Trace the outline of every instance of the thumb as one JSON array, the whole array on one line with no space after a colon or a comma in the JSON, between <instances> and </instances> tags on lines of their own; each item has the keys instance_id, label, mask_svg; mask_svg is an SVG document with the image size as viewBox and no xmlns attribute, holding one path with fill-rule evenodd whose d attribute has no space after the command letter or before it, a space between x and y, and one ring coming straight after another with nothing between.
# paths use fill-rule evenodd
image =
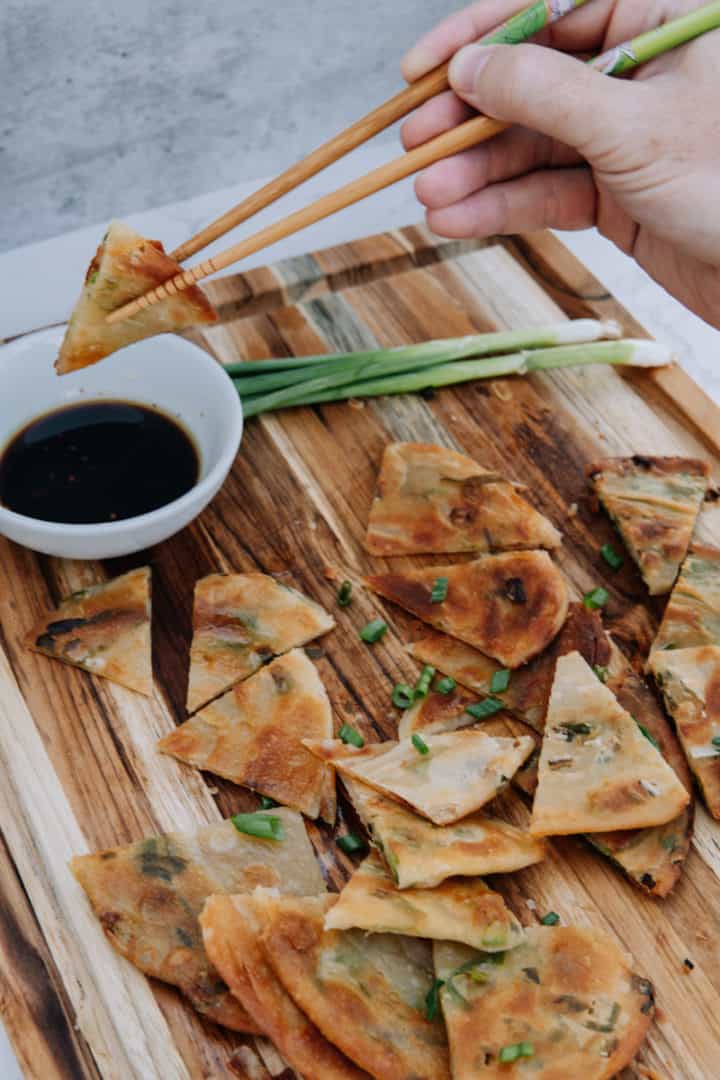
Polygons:
<instances>
[{"instance_id":1,"label":"thumb","mask_svg":"<svg viewBox=\"0 0 720 1080\"><path fill-rule=\"evenodd\" d=\"M522 125L566 144L590 159L595 159L618 144L629 127L628 113L635 84L621 83L601 74L575 58L551 49L532 45L500 46L484 46L472 44L463 48L453 58L450 69L450 83L456 94L479 111L499 120Z\"/></svg>"}]
</instances>

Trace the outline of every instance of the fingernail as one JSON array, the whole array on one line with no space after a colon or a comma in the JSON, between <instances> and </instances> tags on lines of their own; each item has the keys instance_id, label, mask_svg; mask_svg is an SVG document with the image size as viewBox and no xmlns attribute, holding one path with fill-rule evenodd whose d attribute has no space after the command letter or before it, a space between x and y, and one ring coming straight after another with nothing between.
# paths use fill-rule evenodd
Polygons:
<instances>
[{"instance_id":1,"label":"fingernail","mask_svg":"<svg viewBox=\"0 0 720 1080\"><path fill-rule=\"evenodd\" d=\"M456 53L451 63L449 75L450 83L456 91L469 93L475 88L477 80L483 68L490 58L491 49L477 44L473 44L464 47Z\"/></svg>"}]
</instances>

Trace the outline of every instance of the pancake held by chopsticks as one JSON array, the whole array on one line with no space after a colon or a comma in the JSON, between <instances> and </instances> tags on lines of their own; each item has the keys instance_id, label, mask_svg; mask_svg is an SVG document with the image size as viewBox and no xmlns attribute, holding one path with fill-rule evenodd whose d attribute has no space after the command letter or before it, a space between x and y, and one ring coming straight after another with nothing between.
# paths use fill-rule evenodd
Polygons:
<instances>
[{"instance_id":1,"label":"pancake held by chopsticks","mask_svg":"<svg viewBox=\"0 0 720 1080\"><path fill-rule=\"evenodd\" d=\"M112 580L75 593L64 600L56 611L42 619L27 636L26 643L33 650L106 678L145 695L152 695L151 622L151 581L149 568L145 567L128 573Z\"/></svg>"},{"instance_id":2,"label":"pancake held by chopsticks","mask_svg":"<svg viewBox=\"0 0 720 1080\"><path fill-rule=\"evenodd\" d=\"M700 786L707 806L714 818L720 819L720 646L704 646L667 651L656 651L651 658L651 667L674 722L689 764Z\"/></svg>"},{"instance_id":3,"label":"pancake held by chopsticks","mask_svg":"<svg viewBox=\"0 0 720 1080\"><path fill-rule=\"evenodd\" d=\"M341 773L364 783L409 807L438 825L446 825L460 820L489 801L504 787L533 750L533 741L528 736L517 738L497 738L478 731L459 731L454 733L430 734L423 738L421 751L410 739L356 748L340 741L306 742L307 746L323 760L332 763Z\"/></svg>"},{"instance_id":4,"label":"pancake held by chopsticks","mask_svg":"<svg viewBox=\"0 0 720 1080\"><path fill-rule=\"evenodd\" d=\"M294 1003L277 978L267 958L261 940L263 902L250 895L235 896L213 896L208 899L200 918L205 949L210 959L236 998L247 1011L262 1032L271 1039L290 1065L305 1077L319 1076L326 1080L368 1080L367 1075L335 1047Z\"/></svg>"},{"instance_id":5,"label":"pancake held by chopsticks","mask_svg":"<svg viewBox=\"0 0 720 1080\"><path fill-rule=\"evenodd\" d=\"M385 932L429 939L461 942L478 949L495 952L511 949L522 940L522 928L499 894L493 891L479 878L459 878L446 880L434 888L412 888L401 891L394 882L380 854L373 851L355 871L342 891L336 904L331 907L325 921L326 929L344 930L358 928L372 933Z\"/></svg>"},{"instance_id":6,"label":"pancake held by chopsticks","mask_svg":"<svg viewBox=\"0 0 720 1080\"><path fill-rule=\"evenodd\" d=\"M658 595L670 592L689 547L697 518L707 490L709 479L709 466L700 460L670 457L648 457L637 455L631 458L607 459L592 466L589 471L596 492L605 509L617 527L629 552L639 568L651 594Z\"/></svg>"},{"instance_id":7,"label":"pancake held by chopsticks","mask_svg":"<svg viewBox=\"0 0 720 1080\"><path fill-rule=\"evenodd\" d=\"M178 987L203 1016L239 1031L258 1031L257 1026L231 995L204 953L198 918L209 895L248 892L260 885L299 895L314 895L324 892L324 884L300 815L282 808L272 812L281 824L282 838L267 841L239 832L230 820L201 828L194 834L169 834L148 838L133 844L72 859L71 869L87 895L112 945L141 971Z\"/></svg>"},{"instance_id":8,"label":"pancake held by chopsticks","mask_svg":"<svg viewBox=\"0 0 720 1080\"><path fill-rule=\"evenodd\" d=\"M664 650L686 649L706 645L720 645L720 549L703 545L693 545L683 565L680 575L668 601L657 636L652 646L651 654Z\"/></svg>"},{"instance_id":9,"label":"pancake held by chopsticks","mask_svg":"<svg viewBox=\"0 0 720 1080\"><path fill-rule=\"evenodd\" d=\"M443 982L440 996L449 1038L453 1080L502 1080L525 1077L541 1080L609 1080L632 1061L646 1036L654 1015L653 985L632 972L632 960L607 935L595 930L566 927L535 927L527 931L524 943L502 955L502 964L492 963L494 958L451 943L434 943L436 977Z\"/></svg>"},{"instance_id":10,"label":"pancake held by chopsticks","mask_svg":"<svg viewBox=\"0 0 720 1080\"><path fill-rule=\"evenodd\" d=\"M511 668L519 667L543 650L559 632L566 618L568 606L567 590L561 574L546 552L532 551L486 556L465 564L370 576L366 581L373 591L404 608L431 625L471 645ZM439 602L433 601L433 588L439 578L447 581L446 598Z\"/></svg>"},{"instance_id":11,"label":"pancake held by chopsticks","mask_svg":"<svg viewBox=\"0 0 720 1080\"><path fill-rule=\"evenodd\" d=\"M321 816L331 824L335 818L335 783L333 770L325 765L302 744L302 738L329 739L333 733L332 711L325 689L314 666L301 650L293 651L273 661L160 740L158 749L196 767L210 771L254 790L313 818Z\"/></svg>"},{"instance_id":12,"label":"pancake held by chopsticks","mask_svg":"<svg viewBox=\"0 0 720 1080\"><path fill-rule=\"evenodd\" d=\"M158 334L181 331L195 325L216 322L217 316L203 290L194 285L112 326L105 322L108 313L182 271L181 267L166 254L160 241L146 239L121 222L115 220L110 225L88 268L81 294L71 315L55 366L59 374L65 374L96 363L113 352L135 342Z\"/></svg>"},{"instance_id":13,"label":"pancake held by chopsticks","mask_svg":"<svg viewBox=\"0 0 720 1080\"><path fill-rule=\"evenodd\" d=\"M368 934L355 930L324 930L324 919L332 899L316 898L262 897L264 912L263 946L278 979L298 1006L344 1054L378 1080L450 1080L446 1035L442 1023L425 1018L425 1001L434 981L430 943L421 940L392 934Z\"/></svg>"},{"instance_id":14,"label":"pancake held by chopsticks","mask_svg":"<svg viewBox=\"0 0 720 1080\"><path fill-rule=\"evenodd\" d=\"M539 777L530 830L535 835L556 835L638 828L661 825L675 818L689 804L689 795L672 769L578 652L559 657L548 712L539 768Z\"/></svg>"},{"instance_id":15,"label":"pancake held by chopsticks","mask_svg":"<svg viewBox=\"0 0 720 1080\"><path fill-rule=\"evenodd\" d=\"M371 554L385 556L420 553L481 552L558 547L562 539L557 530L522 497L514 485L495 473L485 470L467 456L439 446L414 443L393 443L386 447L378 480L378 491L371 510L365 547Z\"/></svg>"},{"instance_id":16,"label":"pancake held by chopsticks","mask_svg":"<svg viewBox=\"0 0 720 1080\"><path fill-rule=\"evenodd\" d=\"M303 645L334 627L334 620L319 605L267 575L253 574L211 575L196 582L187 709L192 713L253 673L274 656Z\"/></svg>"}]
</instances>

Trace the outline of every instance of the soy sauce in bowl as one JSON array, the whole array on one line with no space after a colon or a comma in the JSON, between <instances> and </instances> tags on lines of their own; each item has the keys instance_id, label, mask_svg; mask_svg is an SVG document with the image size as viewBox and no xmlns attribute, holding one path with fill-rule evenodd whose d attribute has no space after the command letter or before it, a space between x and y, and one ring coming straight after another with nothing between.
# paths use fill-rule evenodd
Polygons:
<instances>
[{"instance_id":1,"label":"soy sauce in bowl","mask_svg":"<svg viewBox=\"0 0 720 1080\"><path fill-rule=\"evenodd\" d=\"M145 514L171 503L197 485L200 469L199 455L191 436L174 420L154 408L129 402L103 400L65 407L48 413L27 424L10 442L0 456L0 505L21 515L49 522L68 524L94 524L114 522Z\"/></svg>"}]
</instances>

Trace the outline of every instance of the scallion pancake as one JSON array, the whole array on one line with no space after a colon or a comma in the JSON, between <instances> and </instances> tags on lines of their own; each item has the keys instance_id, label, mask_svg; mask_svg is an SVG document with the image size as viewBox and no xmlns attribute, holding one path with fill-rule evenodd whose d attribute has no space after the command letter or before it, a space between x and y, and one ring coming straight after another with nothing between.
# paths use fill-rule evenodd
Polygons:
<instances>
[{"instance_id":1,"label":"scallion pancake","mask_svg":"<svg viewBox=\"0 0 720 1080\"><path fill-rule=\"evenodd\" d=\"M198 918L209 895L248 892L262 886L299 895L315 895L324 892L324 883L301 817L293 811L278 808L271 813L281 821L282 838L274 841L259 839L239 831L230 820L204 827L191 834L168 834L150 837L130 845L74 858L71 865L112 945L141 971L179 988L199 1012L218 1023L240 1031L257 1031L256 1025L234 998L209 962L202 943Z\"/></svg>"},{"instance_id":2,"label":"scallion pancake","mask_svg":"<svg viewBox=\"0 0 720 1080\"><path fill-rule=\"evenodd\" d=\"M264 1034L269 1037L290 1065L305 1077L320 1076L325 1080L369 1080L367 1074L356 1066L331 1043L296 1005L280 983L267 959L261 940L263 903L250 895L233 896L210 896L200 917L204 945L209 958L236 998L247 1011Z\"/></svg>"},{"instance_id":3,"label":"scallion pancake","mask_svg":"<svg viewBox=\"0 0 720 1080\"><path fill-rule=\"evenodd\" d=\"M499 958L450 943L434 943L435 974L442 983L440 998L449 1038L453 1080L521 1080L610 1080L632 1061L646 1036L654 1015L653 986L632 972L632 959L605 934L591 929L540 926L527 930L524 942Z\"/></svg>"},{"instance_id":4,"label":"scallion pancake","mask_svg":"<svg viewBox=\"0 0 720 1080\"><path fill-rule=\"evenodd\" d=\"M447 1044L443 1022L425 1018L425 1002L434 980L430 943L418 939L392 934L367 934L356 930L340 931L323 929L329 900L322 898L263 897L264 913L263 946L278 979L299 1008L345 1055L378 1080L450 1080Z\"/></svg>"},{"instance_id":5,"label":"scallion pancake","mask_svg":"<svg viewBox=\"0 0 720 1080\"><path fill-rule=\"evenodd\" d=\"M669 651L706 646L720 646L720 549L708 546L694 545L685 560L679 577L668 601L657 636L652 645L651 655L664 650Z\"/></svg>"},{"instance_id":6,"label":"scallion pancake","mask_svg":"<svg viewBox=\"0 0 720 1080\"><path fill-rule=\"evenodd\" d=\"M545 836L639 828L661 825L675 818L689 803L689 794L659 751L642 732L635 722L578 652L559 657L547 716L530 832L534 835Z\"/></svg>"},{"instance_id":7,"label":"scallion pancake","mask_svg":"<svg viewBox=\"0 0 720 1080\"><path fill-rule=\"evenodd\" d=\"M484 552L559 547L561 536L547 519L532 507L515 486L496 473L485 470L467 456L440 446L414 443L394 443L386 446L367 531L366 548L372 555L387 556L424 553Z\"/></svg>"},{"instance_id":8,"label":"scallion pancake","mask_svg":"<svg viewBox=\"0 0 720 1080\"><path fill-rule=\"evenodd\" d=\"M153 690L151 647L151 580L149 568L145 567L130 572L109 581L77 592L62 601L58 609L41 620L26 637L27 645L34 650L120 684L145 695L151 695Z\"/></svg>"},{"instance_id":9,"label":"scallion pancake","mask_svg":"<svg viewBox=\"0 0 720 1080\"><path fill-rule=\"evenodd\" d=\"M394 799L439 825L451 824L477 810L503 789L534 749L533 740L527 736L516 738L496 737L474 730L429 734L414 742L410 739L355 748L340 741L306 742L307 746L323 760L335 766L341 774L359 780Z\"/></svg>"},{"instance_id":10,"label":"scallion pancake","mask_svg":"<svg viewBox=\"0 0 720 1080\"><path fill-rule=\"evenodd\" d=\"M284 656L279 657L202 710L161 740L157 746L160 750L196 767L215 773L314 818L321 816L331 824L335 818L335 788L333 771L303 746L302 738L331 739L333 731L332 711L325 689L314 666L301 650L294 650Z\"/></svg>"},{"instance_id":11,"label":"scallion pancake","mask_svg":"<svg viewBox=\"0 0 720 1080\"><path fill-rule=\"evenodd\" d=\"M708 487L710 467L703 461L674 457L648 457L637 455L631 458L608 459L591 466L590 475L600 501L618 529L627 548L639 568L651 594L660 595L670 591L690 545L696 521Z\"/></svg>"},{"instance_id":12,"label":"scallion pancake","mask_svg":"<svg viewBox=\"0 0 720 1080\"><path fill-rule=\"evenodd\" d=\"M75 371L95 363L117 350L140 340L163 333L179 332L195 325L215 322L218 317L202 289L192 285L114 325L107 325L106 315L183 271L182 267L166 254L160 241L146 239L120 221L113 221L109 227L88 268L82 290L71 315L55 366L60 375Z\"/></svg>"},{"instance_id":13,"label":"scallion pancake","mask_svg":"<svg viewBox=\"0 0 720 1080\"><path fill-rule=\"evenodd\" d=\"M334 620L320 606L293 589L264 574L211 575L196 582L187 709L192 713L252 674L272 658L301 646L333 628Z\"/></svg>"}]
</instances>

